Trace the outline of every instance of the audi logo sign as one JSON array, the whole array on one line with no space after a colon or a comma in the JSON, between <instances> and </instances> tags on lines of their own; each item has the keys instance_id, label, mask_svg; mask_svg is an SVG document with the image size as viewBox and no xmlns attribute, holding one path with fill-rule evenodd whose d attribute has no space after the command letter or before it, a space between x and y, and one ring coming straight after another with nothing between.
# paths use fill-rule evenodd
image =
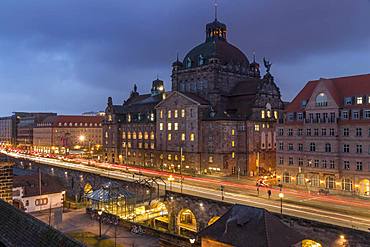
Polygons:
<instances>
[{"instance_id":1,"label":"audi logo sign","mask_svg":"<svg viewBox=\"0 0 370 247\"><path fill-rule=\"evenodd\" d=\"M36 199L35 201L35 205L38 206L47 205L48 203L48 198L44 198L40 199Z\"/></svg>"}]
</instances>

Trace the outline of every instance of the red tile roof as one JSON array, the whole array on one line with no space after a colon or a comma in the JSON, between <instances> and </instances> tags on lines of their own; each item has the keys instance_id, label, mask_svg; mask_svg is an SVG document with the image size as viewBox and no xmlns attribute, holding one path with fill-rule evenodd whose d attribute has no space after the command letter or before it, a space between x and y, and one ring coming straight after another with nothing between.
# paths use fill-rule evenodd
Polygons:
<instances>
[{"instance_id":1,"label":"red tile roof","mask_svg":"<svg viewBox=\"0 0 370 247\"><path fill-rule=\"evenodd\" d=\"M301 104L303 100L309 100L313 92L320 81L324 82L330 93L339 106L343 106L344 98L346 97L357 96L370 95L370 74L362 74L364 75L359 75L343 77L336 78L324 79L309 81L293 100L286 108L286 112L298 112L302 110Z\"/></svg>"}]
</instances>

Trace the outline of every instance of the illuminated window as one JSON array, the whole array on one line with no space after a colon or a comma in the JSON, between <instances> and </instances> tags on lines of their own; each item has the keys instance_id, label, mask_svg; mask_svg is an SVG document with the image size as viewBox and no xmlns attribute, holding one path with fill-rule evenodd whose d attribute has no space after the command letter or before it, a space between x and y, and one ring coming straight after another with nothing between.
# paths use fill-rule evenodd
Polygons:
<instances>
[{"instance_id":1,"label":"illuminated window","mask_svg":"<svg viewBox=\"0 0 370 247\"><path fill-rule=\"evenodd\" d=\"M185 161L185 155L182 155L182 161Z\"/></svg>"},{"instance_id":2,"label":"illuminated window","mask_svg":"<svg viewBox=\"0 0 370 247\"><path fill-rule=\"evenodd\" d=\"M265 117L265 111L263 109L261 112L261 118L264 119Z\"/></svg>"},{"instance_id":3,"label":"illuminated window","mask_svg":"<svg viewBox=\"0 0 370 247\"><path fill-rule=\"evenodd\" d=\"M132 137L132 139L136 139L137 138L136 133L137 132L133 132Z\"/></svg>"},{"instance_id":4,"label":"illuminated window","mask_svg":"<svg viewBox=\"0 0 370 247\"><path fill-rule=\"evenodd\" d=\"M140 141L143 137L142 132L138 132L138 139L140 139Z\"/></svg>"},{"instance_id":5,"label":"illuminated window","mask_svg":"<svg viewBox=\"0 0 370 247\"><path fill-rule=\"evenodd\" d=\"M131 132L128 132L127 137L129 139L131 139Z\"/></svg>"},{"instance_id":6,"label":"illuminated window","mask_svg":"<svg viewBox=\"0 0 370 247\"><path fill-rule=\"evenodd\" d=\"M190 141L194 141L195 139L195 135L196 134L192 133L190 135Z\"/></svg>"},{"instance_id":7,"label":"illuminated window","mask_svg":"<svg viewBox=\"0 0 370 247\"><path fill-rule=\"evenodd\" d=\"M168 130L172 130L172 123L168 123L168 127L167 128Z\"/></svg>"},{"instance_id":8,"label":"illuminated window","mask_svg":"<svg viewBox=\"0 0 370 247\"><path fill-rule=\"evenodd\" d=\"M154 113L150 113L150 121L154 121Z\"/></svg>"},{"instance_id":9,"label":"illuminated window","mask_svg":"<svg viewBox=\"0 0 370 247\"><path fill-rule=\"evenodd\" d=\"M141 149L142 147L142 143L140 141L138 144L138 148Z\"/></svg>"},{"instance_id":10,"label":"illuminated window","mask_svg":"<svg viewBox=\"0 0 370 247\"><path fill-rule=\"evenodd\" d=\"M184 141L185 141L186 137L185 133L182 133L181 136L181 140Z\"/></svg>"},{"instance_id":11,"label":"illuminated window","mask_svg":"<svg viewBox=\"0 0 370 247\"><path fill-rule=\"evenodd\" d=\"M128 148L131 148L131 142L128 142L127 144Z\"/></svg>"},{"instance_id":12,"label":"illuminated window","mask_svg":"<svg viewBox=\"0 0 370 247\"><path fill-rule=\"evenodd\" d=\"M363 104L363 97L356 97L356 104Z\"/></svg>"},{"instance_id":13,"label":"illuminated window","mask_svg":"<svg viewBox=\"0 0 370 247\"><path fill-rule=\"evenodd\" d=\"M171 110L168 110L168 118L171 118Z\"/></svg>"},{"instance_id":14,"label":"illuminated window","mask_svg":"<svg viewBox=\"0 0 370 247\"><path fill-rule=\"evenodd\" d=\"M108 138L108 132L105 132L105 138Z\"/></svg>"},{"instance_id":15,"label":"illuminated window","mask_svg":"<svg viewBox=\"0 0 370 247\"><path fill-rule=\"evenodd\" d=\"M112 115L109 114L108 117L108 121L112 121Z\"/></svg>"},{"instance_id":16,"label":"illuminated window","mask_svg":"<svg viewBox=\"0 0 370 247\"><path fill-rule=\"evenodd\" d=\"M154 140L155 136L154 137L154 132L152 130L150 133L150 139L153 140Z\"/></svg>"},{"instance_id":17,"label":"illuminated window","mask_svg":"<svg viewBox=\"0 0 370 247\"><path fill-rule=\"evenodd\" d=\"M129 113L128 116L127 121L130 122L131 122L131 115Z\"/></svg>"},{"instance_id":18,"label":"illuminated window","mask_svg":"<svg viewBox=\"0 0 370 247\"><path fill-rule=\"evenodd\" d=\"M323 93L319 93L316 97L316 106L327 106L328 102L327 100L327 96Z\"/></svg>"},{"instance_id":19,"label":"illuminated window","mask_svg":"<svg viewBox=\"0 0 370 247\"><path fill-rule=\"evenodd\" d=\"M146 141L149 137L148 134L149 133L145 131L144 134L144 138Z\"/></svg>"},{"instance_id":20,"label":"illuminated window","mask_svg":"<svg viewBox=\"0 0 370 247\"><path fill-rule=\"evenodd\" d=\"M184 118L185 116L185 109L182 109L181 112L181 117Z\"/></svg>"},{"instance_id":21,"label":"illuminated window","mask_svg":"<svg viewBox=\"0 0 370 247\"><path fill-rule=\"evenodd\" d=\"M269 110L267 110L267 117L270 118L271 118L271 111Z\"/></svg>"},{"instance_id":22,"label":"illuminated window","mask_svg":"<svg viewBox=\"0 0 370 247\"><path fill-rule=\"evenodd\" d=\"M151 149L155 149L155 144L153 143L151 143L150 146Z\"/></svg>"},{"instance_id":23,"label":"illuminated window","mask_svg":"<svg viewBox=\"0 0 370 247\"><path fill-rule=\"evenodd\" d=\"M162 120L163 116L163 110L161 110L160 113L160 117Z\"/></svg>"},{"instance_id":24,"label":"illuminated window","mask_svg":"<svg viewBox=\"0 0 370 247\"><path fill-rule=\"evenodd\" d=\"M168 154L168 158L167 156L168 160L172 160L172 155L170 154Z\"/></svg>"},{"instance_id":25,"label":"illuminated window","mask_svg":"<svg viewBox=\"0 0 370 247\"><path fill-rule=\"evenodd\" d=\"M235 147L235 141L232 141L231 144L232 147Z\"/></svg>"},{"instance_id":26,"label":"illuminated window","mask_svg":"<svg viewBox=\"0 0 370 247\"><path fill-rule=\"evenodd\" d=\"M172 137L171 133L169 133L168 136L168 141L171 141Z\"/></svg>"},{"instance_id":27,"label":"illuminated window","mask_svg":"<svg viewBox=\"0 0 370 247\"><path fill-rule=\"evenodd\" d=\"M175 110L174 113L174 117L177 118L178 118L178 110Z\"/></svg>"},{"instance_id":28,"label":"illuminated window","mask_svg":"<svg viewBox=\"0 0 370 247\"><path fill-rule=\"evenodd\" d=\"M209 156L208 161L209 163L213 163L213 156Z\"/></svg>"},{"instance_id":29,"label":"illuminated window","mask_svg":"<svg viewBox=\"0 0 370 247\"><path fill-rule=\"evenodd\" d=\"M235 134L235 129L232 129L231 131L231 135L234 136Z\"/></svg>"},{"instance_id":30,"label":"illuminated window","mask_svg":"<svg viewBox=\"0 0 370 247\"><path fill-rule=\"evenodd\" d=\"M159 128L161 132L163 129L163 123L160 123Z\"/></svg>"},{"instance_id":31,"label":"illuminated window","mask_svg":"<svg viewBox=\"0 0 370 247\"><path fill-rule=\"evenodd\" d=\"M232 152L232 158L235 158L235 152Z\"/></svg>"},{"instance_id":32,"label":"illuminated window","mask_svg":"<svg viewBox=\"0 0 370 247\"><path fill-rule=\"evenodd\" d=\"M178 123L174 123L174 130L178 130Z\"/></svg>"},{"instance_id":33,"label":"illuminated window","mask_svg":"<svg viewBox=\"0 0 370 247\"><path fill-rule=\"evenodd\" d=\"M276 111L274 111L274 118L277 119L278 119L278 112Z\"/></svg>"},{"instance_id":34,"label":"illuminated window","mask_svg":"<svg viewBox=\"0 0 370 247\"><path fill-rule=\"evenodd\" d=\"M260 129L260 128L259 124L255 124L254 129L256 130L254 131L259 131Z\"/></svg>"},{"instance_id":35,"label":"illuminated window","mask_svg":"<svg viewBox=\"0 0 370 247\"><path fill-rule=\"evenodd\" d=\"M123 132L122 134L122 138L125 139L126 139L126 132Z\"/></svg>"},{"instance_id":36,"label":"illuminated window","mask_svg":"<svg viewBox=\"0 0 370 247\"><path fill-rule=\"evenodd\" d=\"M178 155L174 155L176 156L174 158L176 162L178 159Z\"/></svg>"}]
</instances>

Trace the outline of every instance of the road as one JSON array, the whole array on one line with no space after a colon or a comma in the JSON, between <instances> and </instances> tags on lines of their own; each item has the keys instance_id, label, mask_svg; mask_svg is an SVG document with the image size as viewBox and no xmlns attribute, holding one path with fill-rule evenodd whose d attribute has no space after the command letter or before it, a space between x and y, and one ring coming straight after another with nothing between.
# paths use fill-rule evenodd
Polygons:
<instances>
[{"instance_id":1,"label":"road","mask_svg":"<svg viewBox=\"0 0 370 247\"><path fill-rule=\"evenodd\" d=\"M283 213L289 215L360 230L370 232L370 200L349 197L330 195L325 196L297 190L283 188L284 197L282 203ZM280 189L270 189L272 193L271 199L268 199L266 189L261 188L258 196L255 186L247 183L231 181L226 181L219 178L210 178L173 175L174 180L171 186L168 180L166 184L168 190L170 186L175 192L181 192L181 187L180 178L183 177L182 190L183 193L221 201L221 196L220 185L225 186L224 201L231 203L236 203L263 208L273 212L280 212L281 208L281 202L278 196ZM152 176L160 176L167 179L171 173L141 168L119 165L103 163L95 163L94 166L82 163L78 164L55 159L35 157L22 154L8 153L4 153L15 158L25 158L43 164L87 172L122 180L133 181ZM132 172L143 174L141 175L136 174L133 179ZM160 185L164 187L164 183L160 181Z\"/></svg>"}]
</instances>

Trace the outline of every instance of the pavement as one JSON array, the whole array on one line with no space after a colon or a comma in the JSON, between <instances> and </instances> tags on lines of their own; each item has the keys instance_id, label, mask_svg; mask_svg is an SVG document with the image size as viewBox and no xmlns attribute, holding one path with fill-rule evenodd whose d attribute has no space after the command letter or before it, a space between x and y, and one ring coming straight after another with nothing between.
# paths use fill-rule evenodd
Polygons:
<instances>
[{"instance_id":1,"label":"pavement","mask_svg":"<svg viewBox=\"0 0 370 247\"><path fill-rule=\"evenodd\" d=\"M87 214L85 209L78 209L74 210L68 210L63 213L63 219L62 223L54 227L64 233L75 232L90 232L98 235L99 231L99 223L97 220L93 219ZM117 244L126 247L154 247L159 246L158 239L148 235L143 234L141 235L134 234L122 227L117 226L116 238ZM111 239L114 244L115 227L112 225L102 224L102 235ZM31 214L49 225L49 216L48 212L36 212Z\"/></svg>"}]
</instances>

